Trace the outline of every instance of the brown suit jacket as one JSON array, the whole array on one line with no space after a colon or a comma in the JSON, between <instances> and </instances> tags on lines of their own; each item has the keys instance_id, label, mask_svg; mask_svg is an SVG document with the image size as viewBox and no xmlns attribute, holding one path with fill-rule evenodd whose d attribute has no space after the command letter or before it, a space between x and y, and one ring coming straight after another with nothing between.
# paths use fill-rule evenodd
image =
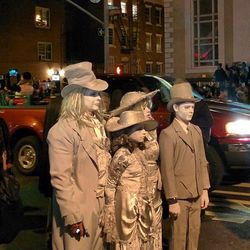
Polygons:
<instances>
[{"instance_id":1,"label":"brown suit jacket","mask_svg":"<svg viewBox=\"0 0 250 250\"><path fill-rule=\"evenodd\" d=\"M181 199L194 198L201 195L203 189L208 189L210 186L208 172L208 164L205 155L202 134L200 128L190 123L189 129L192 135L193 143L191 143L183 129L175 119L170 126L169 126L161 132L159 140L160 148L161 170L163 185L166 198L172 198L176 197ZM195 169L195 178L193 175L193 169ZM194 162L194 166L190 165Z\"/></svg>"}]
</instances>

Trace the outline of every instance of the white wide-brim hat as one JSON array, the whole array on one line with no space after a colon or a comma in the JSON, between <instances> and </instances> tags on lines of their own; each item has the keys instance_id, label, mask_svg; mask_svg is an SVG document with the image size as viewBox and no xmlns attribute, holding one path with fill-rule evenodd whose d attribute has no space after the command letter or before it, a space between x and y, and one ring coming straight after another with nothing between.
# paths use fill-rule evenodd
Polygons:
<instances>
[{"instance_id":1,"label":"white wide-brim hat","mask_svg":"<svg viewBox=\"0 0 250 250\"><path fill-rule=\"evenodd\" d=\"M106 124L106 127L107 131L111 132L115 132L132 126L141 124L145 127L143 128L148 131L156 129L158 125L158 123L157 121L145 118L143 112L139 111L125 111L121 113L120 117L113 117L108 120Z\"/></svg>"},{"instance_id":2,"label":"white wide-brim hat","mask_svg":"<svg viewBox=\"0 0 250 250\"><path fill-rule=\"evenodd\" d=\"M102 91L108 88L108 84L105 80L97 79L93 71L92 70L92 63L88 62L80 62L82 63L73 64L68 66L64 69L65 71L65 76L68 82L68 86L67 84L62 90L61 93L62 97L64 97L76 90L84 88L90 89L96 91Z\"/></svg>"}]
</instances>

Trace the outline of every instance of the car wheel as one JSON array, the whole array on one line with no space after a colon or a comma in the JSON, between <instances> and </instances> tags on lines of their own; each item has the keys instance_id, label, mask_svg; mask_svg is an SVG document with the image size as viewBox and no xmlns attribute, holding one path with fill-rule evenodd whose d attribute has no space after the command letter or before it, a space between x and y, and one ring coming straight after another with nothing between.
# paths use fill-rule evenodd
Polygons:
<instances>
[{"instance_id":1,"label":"car wheel","mask_svg":"<svg viewBox=\"0 0 250 250\"><path fill-rule=\"evenodd\" d=\"M21 173L26 175L30 175L36 173L38 169L39 165L41 161L41 149L40 144L38 140L35 136L26 136L28 137L21 138L17 143L15 146L14 151L14 164Z\"/></svg>"},{"instance_id":2,"label":"car wheel","mask_svg":"<svg viewBox=\"0 0 250 250\"><path fill-rule=\"evenodd\" d=\"M209 173L211 189L213 189L220 185L221 183L225 172L224 171L224 165L220 157L214 147L213 147L209 145L206 149L206 154L207 160L209 163Z\"/></svg>"}]
</instances>

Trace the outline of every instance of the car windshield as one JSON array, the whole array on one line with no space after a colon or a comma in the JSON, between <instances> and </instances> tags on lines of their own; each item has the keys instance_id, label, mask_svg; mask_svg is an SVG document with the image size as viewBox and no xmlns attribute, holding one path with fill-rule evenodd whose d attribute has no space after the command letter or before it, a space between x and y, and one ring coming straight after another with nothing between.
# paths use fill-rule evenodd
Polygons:
<instances>
[{"instance_id":1,"label":"car windshield","mask_svg":"<svg viewBox=\"0 0 250 250\"><path fill-rule=\"evenodd\" d=\"M145 76L151 77L157 80L158 86L157 86L160 90L161 95L161 99L164 103L168 103L169 102L171 98L170 97L170 90L172 86L173 85L162 77L151 75L147 75ZM199 99L203 99L203 98L198 92L194 91L193 92L194 97Z\"/></svg>"}]
</instances>

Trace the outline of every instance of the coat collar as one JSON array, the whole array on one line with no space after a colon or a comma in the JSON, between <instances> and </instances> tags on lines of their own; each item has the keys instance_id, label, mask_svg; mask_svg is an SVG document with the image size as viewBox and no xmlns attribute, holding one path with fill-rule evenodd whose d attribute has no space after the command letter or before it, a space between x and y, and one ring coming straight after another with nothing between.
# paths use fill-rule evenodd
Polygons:
<instances>
[{"instance_id":1,"label":"coat collar","mask_svg":"<svg viewBox=\"0 0 250 250\"><path fill-rule=\"evenodd\" d=\"M194 151L194 146L193 144L188 137L188 136L185 132L184 130L176 119L174 119L172 125L173 123L173 128L174 128L177 134L185 143L186 144L189 146L192 151ZM193 133L193 128L191 124L188 127L188 128L192 135Z\"/></svg>"},{"instance_id":2,"label":"coat collar","mask_svg":"<svg viewBox=\"0 0 250 250\"><path fill-rule=\"evenodd\" d=\"M97 153L96 155L96 153L95 144L93 140L93 137L90 132L89 129L85 129L85 128L80 129L76 122L71 122L73 121L69 122L69 126L76 132L79 137L80 144L79 146L83 147L84 151L86 151L86 152L93 161L95 164L98 169Z\"/></svg>"}]
</instances>

